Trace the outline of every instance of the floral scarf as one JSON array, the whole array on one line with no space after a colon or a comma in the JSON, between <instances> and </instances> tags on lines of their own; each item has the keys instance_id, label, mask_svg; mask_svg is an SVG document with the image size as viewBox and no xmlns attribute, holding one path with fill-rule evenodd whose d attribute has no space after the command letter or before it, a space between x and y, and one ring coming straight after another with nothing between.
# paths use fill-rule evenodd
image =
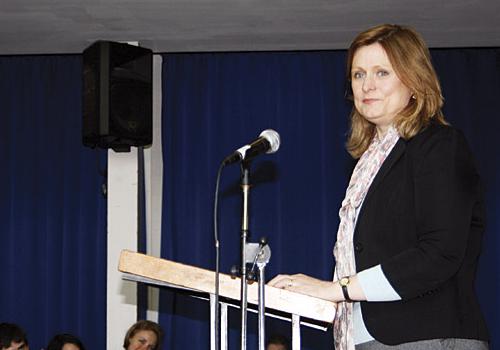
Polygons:
<instances>
[{"instance_id":1,"label":"floral scarf","mask_svg":"<svg viewBox=\"0 0 500 350\"><path fill-rule=\"evenodd\" d=\"M334 281L346 276L351 276L356 274L356 270L353 243L353 237L357 213L367 193L374 178L378 172L384 161L395 145L399 138L397 131L392 125L381 140L375 134L367 150L363 153L354 170L350 180L342 206L339 212L340 220L337 236L337 240L333 251L336 261L336 267L334 277ZM353 318L352 320L353 306L351 302L339 302L334 323L334 341L336 350L354 350L353 329Z\"/></svg>"}]
</instances>

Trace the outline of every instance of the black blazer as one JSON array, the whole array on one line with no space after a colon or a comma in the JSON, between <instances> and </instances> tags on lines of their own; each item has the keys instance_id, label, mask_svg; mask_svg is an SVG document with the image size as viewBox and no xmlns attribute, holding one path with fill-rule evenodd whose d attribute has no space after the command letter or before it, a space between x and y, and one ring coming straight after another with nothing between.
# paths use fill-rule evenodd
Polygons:
<instances>
[{"instance_id":1,"label":"black blazer","mask_svg":"<svg viewBox=\"0 0 500 350\"><path fill-rule=\"evenodd\" d=\"M358 272L380 263L385 275L402 300L391 302L361 302L364 322L371 335L380 342L391 345L420 340L442 338L463 338L488 340L488 332L474 290L474 281L484 228L484 205L480 182L470 151L462 134L452 127L433 124L408 141L400 139L381 167L368 192L358 217L354 235L355 258Z\"/></svg>"}]
</instances>

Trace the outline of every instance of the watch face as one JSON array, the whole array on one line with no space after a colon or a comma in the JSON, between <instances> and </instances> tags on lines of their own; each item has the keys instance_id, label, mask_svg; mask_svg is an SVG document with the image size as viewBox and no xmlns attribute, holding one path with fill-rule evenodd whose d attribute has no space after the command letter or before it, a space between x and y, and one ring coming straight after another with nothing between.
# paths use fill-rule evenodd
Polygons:
<instances>
[{"instance_id":1,"label":"watch face","mask_svg":"<svg viewBox=\"0 0 500 350\"><path fill-rule=\"evenodd\" d=\"M341 286L347 286L349 283L349 279L348 277L345 277L341 278L339 282Z\"/></svg>"}]
</instances>

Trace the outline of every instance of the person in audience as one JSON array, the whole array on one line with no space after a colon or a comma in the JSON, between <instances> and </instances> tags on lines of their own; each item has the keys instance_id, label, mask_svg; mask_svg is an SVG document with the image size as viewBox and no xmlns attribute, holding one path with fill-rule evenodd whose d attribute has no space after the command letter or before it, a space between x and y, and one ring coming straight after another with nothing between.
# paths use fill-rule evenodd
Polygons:
<instances>
[{"instance_id":1,"label":"person in audience","mask_svg":"<svg viewBox=\"0 0 500 350\"><path fill-rule=\"evenodd\" d=\"M156 350L161 348L161 344L163 339L163 331L160 326L156 323L151 321L145 320L140 320L130 327L126 333L124 341L123 348L127 350Z\"/></svg>"},{"instance_id":2,"label":"person in audience","mask_svg":"<svg viewBox=\"0 0 500 350\"><path fill-rule=\"evenodd\" d=\"M288 339L282 335L278 334L277 334L270 336L270 337L266 345L266 350L288 350L289 346L288 343L289 345Z\"/></svg>"},{"instance_id":3,"label":"person in audience","mask_svg":"<svg viewBox=\"0 0 500 350\"><path fill-rule=\"evenodd\" d=\"M5 323L0 323L0 350L29 350L28 340L26 334L22 328L15 324Z\"/></svg>"},{"instance_id":4,"label":"person in audience","mask_svg":"<svg viewBox=\"0 0 500 350\"><path fill-rule=\"evenodd\" d=\"M49 343L46 350L85 350L83 343L76 337L70 334L59 334L55 335Z\"/></svg>"}]
</instances>

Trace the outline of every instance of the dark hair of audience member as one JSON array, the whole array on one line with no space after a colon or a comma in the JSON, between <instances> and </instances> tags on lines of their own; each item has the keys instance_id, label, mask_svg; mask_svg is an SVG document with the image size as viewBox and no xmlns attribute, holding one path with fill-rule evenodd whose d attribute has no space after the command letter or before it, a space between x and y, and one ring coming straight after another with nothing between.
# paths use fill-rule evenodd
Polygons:
<instances>
[{"instance_id":1,"label":"dark hair of audience member","mask_svg":"<svg viewBox=\"0 0 500 350\"><path fill-rule=\"evenodd\" d=\"M9 348L12 342L19 343L23 342L28 345L26 334L22 328L15 324L5 323L0 323L0 348Z\"/></svg>"},{"instance_id":2,"label":"dark hair of audience member","mask_svg":"<svg viewBox=\"0 0 500 350\"><path fill-rule=\"evenodd\" d=\"M53 337L49 343L46 350L62 350L63 346L66 344L72 344L76 346L81 350L85 350L85 348L82 342L77 337L70 334L58 334Z\"/></svg>"},{"instance_id":3,"label":"dark hair of audience member","mask_svg":"<svg viewBox=\"0 0 500 350\"><path fill-rule=\"evenodd\" d=\"M280 334L275 334L270 336L266 344L266 346L268 346L272 344L275 345L280 345L287 349L289 348L289 340L284 336Z\"/></svg>"}]
</instances>

